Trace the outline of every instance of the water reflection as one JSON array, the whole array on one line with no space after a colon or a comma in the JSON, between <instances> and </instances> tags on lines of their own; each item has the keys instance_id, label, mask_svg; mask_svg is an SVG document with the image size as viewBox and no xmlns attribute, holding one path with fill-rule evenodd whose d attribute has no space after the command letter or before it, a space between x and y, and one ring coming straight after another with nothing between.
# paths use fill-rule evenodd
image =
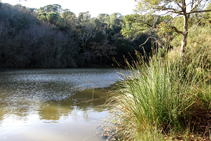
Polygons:
<instances>
[{"instance_id":1,"label":"water reflection","mask_svg":"<svg viewBox=\"0 0 211 141\"><path fill-rule=\"evenodd\" d=\"M99 112L103 112L101 111L105 110L101 105L105 102L107 98L106 96L107 94L98 90L85 89L85 90L80 92L80 91L75 93L64 99L60 100L53 100L47 101L44 103L40 105L39 113L40 119L51 120L59 120L61 116L69 116L70 113L71 115L72 110L82 111L86 111L93 110ZM85 118L90 118L87 116L85 116Z\"/></svg>"},{"instance_id":2,"label":"water reflection","mask_svg":"<svg viewBox=\"0 0 211 141\"><path fill-rule=\"evenodd\" d=\"M118 76L115 70L105 69L52 69L50 70L38 69L36 70L20 70L5 72L0 72L0 139L6 138L3 136L8 136L12 140L24 132L20 132L19 134L15 135L12 131L18 128L22 129L26 133L31 134L35 127L39 130L46 128L46 123L50 127L55 126L54 132L57 132L57 137L65 132L76 129L81 131L81 127L87 127L84 131L84 136L88 136L89 132L96 128L96 124L99 124L99 121L109 114L106 109L99 105L102 105L108 97L106 93L97 88L102 87L106 87L115 82ZM71 137L66 138L72 140L72 134L68 133ZM28 140L24 137L19 139L22 140ZM33 127L33 129L28 129L29 127ZM48 128L47 131L51 132ZM40 137L39 139L44 139Z\"/></svg>"},{"instance_id":3,"label":"water reflection","mask_svg":"<svg viewBox=\"0 0 211 141\"><path fill-rule=\"evenodd\" d=\"M84 89L86 90L75 92L73 95L73 93L67 97L60 99L62 100L56 99L52 99L52 95L47 98L51 100L45 101L38 101L36 96L35 96L31 99L23 97L12 96L4 97L1 94L0 97L2 98L0 102L0 120L2 120L4 116L6 118L11 115L15 115L22 118L26 117L33 112L39 111L38 112L38 116L39 114L41 121L42 119L49 120L59 120L61 116L69 116L70 113L71 115L72 110L85 111L93 110L97 112L101 112L106 109L102 107L103 102L104 104L107 98L108 98L106 93L101 91L100 89Z\"/></svg>"}]
</instances>

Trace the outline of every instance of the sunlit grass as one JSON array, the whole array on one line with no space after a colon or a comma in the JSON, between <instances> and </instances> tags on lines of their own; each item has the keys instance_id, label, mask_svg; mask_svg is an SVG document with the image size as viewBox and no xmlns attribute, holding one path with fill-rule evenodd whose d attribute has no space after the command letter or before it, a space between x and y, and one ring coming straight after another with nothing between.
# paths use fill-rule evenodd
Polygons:
<instances>
[{"instance_id":1,"label":"sunlit grass","mask_svg":"<svg viewBox=\"0 0 211 141\"><path fill-rule=\"evenodd\" d=\"M123 72L122 77L123 81L116 86L120 89L114 92L115 94L110 100L115 102L113 111L113 123L116 127L115 128L116 135L120 136L121 140L168 140L175 136L179 135L181 133L186 133L190 126L190 120L194 114L201 110L210 110L211 106L211 97L210 88L206 83L208 79L210 79L209 73L205 72L202 62L203 57L199 56L194 58L187 66L186 62L181 62L180 60L170 61L167 59L164 60L156 56L150 59L148 63L145 63L139 56L139 61L131 65L128 63L130 77ZM185 134L181 136L185 139ZM173 135L170 138L169 135Z\"/></svg>"},{"instance_id":2,"label":"sunlit grass","mask_svg":"<svg viewBox=\"0 0 211 141\"><path fill-rule=\"evenodd\" d=\"M201 57L203 57L203 62L202 64L208 68L211 68L211 31L209 26L202 26L204 27L197 26L197 28L191 28L188 35L188 42L187 47L185 51L185 57L184 61L188 64L199 54L201 54ZM180 45L182 37L181 35L177 35L173 40L171 43L172 46L174 46L174 49L169 52L168 54L168 58L171 62L180 58Z\"/></svg>"}]
</instances>

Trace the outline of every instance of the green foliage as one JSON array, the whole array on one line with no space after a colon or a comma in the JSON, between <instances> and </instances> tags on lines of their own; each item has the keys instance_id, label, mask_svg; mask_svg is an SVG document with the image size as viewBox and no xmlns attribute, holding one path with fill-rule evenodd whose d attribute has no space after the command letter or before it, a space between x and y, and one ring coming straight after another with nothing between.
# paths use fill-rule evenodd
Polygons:
<instances>
[{"instance_id":1,"label":"green foliage","mask_svg":"<svg viewBox=\"0 0 211 141\"><path fill-rule=\"evenodd\" d=\"M101 22L105 23L109 23L110 16L107 14L100 14L97 16L97 20L98 18Z\"/></svg>"},{"instance_id":2,"label":"green foliage","mask_svg":"<svg viewBox=\"0 0 211 141\"><path fill-rule=\"evenodd\" d=\"M31 10L21 6L20 5L16 6L12 6L3 4L4 6L0 11L0 47L1 45L0 52L0 68L30 67L77 67L79 62L78 60L79 48L76 42L73 38L72 33L68 33L62 32L58 29L52 28L44 23L39 23L34 13L31 12ZM38 16L43 17L47 20L44 13L40 13ZM58 21L58 25L61 26L63 25L59 25L60 21Z\"/></svg>"},{"instance_id":3,"label":"green foliage","mask_svg":"<svg viewBox=\"0 0 211 141\"><path fill-rule=\"evenodd\" d=\"M37 67L46 66L50 67L57 66L69 67L81 66L88 66L93 64L102 65L111 65L113 57L124 65L124 57L131 61L135 56L135 49L143 53L144 49L137 47L149 36L146 34L140 34L131 39L123 37L120 31L121 31L125 22L121 14L119 13L114 13L110 15L106 14L99 14L97 18L91 18L90 12L81 12L78 17L68 9L63 9L58 5L53 4L42 7L38 10L24 7L20 5L12 6L6 5L1 9L0 16L0 28L5 30L1 30L1 46L4 46L0 52L2 55L0 66L3 67L20 67L18 66L27 67ZM151 44L149 40L144 48L148 55L151 50ZM62 57L63 51L70 47L71 52L69 56L65 55ZM33 54L38 54L36 53L44 55L39 59ZM55 39L60 39L60 36L64 38L60 42ZM67 37L72 43L67 44ZM42 59L43 63L37 64ZM26 32L27 31L34 32L34 34ZM28 34L27 38L23 33ZM54 33L55 37L50 34L50 33ZM34 28L38 29L35 33ZM75 48L71 46L75 44ZM48 47L52 45L52 49ZM27 51L29 55L25 55ZM33 40L31 42L27 39ZM50 53L46 54L48 50ZM48 34L44 32L50 32ZM77 54L78 57L74 56ZM58 61L55 60L57 57Z\"/></svg>"},{"instance_id":4,"label":"green foliage","mask_svg":"<svg viewBox=\"0 0 211 141\"><path fill-rule=\"evenodd\" d=\"M40 11L47 13L53 12L60 13L62 8L61 5L57 4L51 4L53 5L48 5L40 8Z\"/></svg>"},{"instance_id":5,"label":"green foliage","mask_svg":"<svg viewBox=\"0 0 211 141\"><path fill-rule=\"evenodd\" d=\"M210 78L208 73L202 70L200 71L195 71L195 68L201 66L201 58L193 61L188 66L185 64L181 64L180 60L173 62L173 63L167 60L163 60L158 57L152 57L147 64L139 55L138 57L140 60L132 65L128 64L129 72L122 74L122 82L117 87L116 95L111 100L115 100L113 112L115 110L115 125L118 127L116 132L127 139L136 140L141 140L148 137L148 133L151 132L153 136L164 138L161 133L183 131L188 127L188 123L189 117L197 111L199 111L211 108L210 101L205 99L211 97L210 88L207 86L205 78Z\"/></svg>"},{"instance_id":6,"label":"green foliage","mask_svg":"<svg viewBox=\"0 0 211 141\"><path fill-rule=\"evenodd\" d=\"M190 64L192 61L194 57L198 56L199 53L203 59L202 61L203 65L207 68L211 68L211 58L210 56L211 52L211 48L210 39L211 33L209 29L210 29L209 25L207 26L198 26L189 31L189 35L188 44L186 52L186 56L184 62L185 60L186 64ZM179 54L178 49L178 40L181 40L178 38L182 38L180 36L176 36L173 40L171 44L175 46L175 49L170 52L169 53L169 60L179 59L178 58Z\"/></svg>"},{"instance_id":7,"label":"green foliage","mask_svg":"<svg viewBox=\"0 0 211 141\"><path fill-rule=\"evenodd\" d=\"M67 27L68 26L68 22L70 22L70 21L75 19L76 18L75 14L68 9L64 9L62 13L63 14L61 14L65 21L65 26Z\"/></svg>"},{"instance_id":8,"label":"green foliage","mask_svg":"<svg viewBox=\"0 0 211 141\"><path fill-rule=\"evenodd\" d=\"M51 23L52 23L56 24L57 23L59 18L60 18L59 14L55 12L50 12L52 13L47 13L46 16L47 20Z\"/></svg>"},{"instance_id":9,"label":"green foliage","mask_svg":"<svg viewBox=\"0 0 211 141\"><path fill-rule=\"evenodd\" d=\"M137 31L135 27L137 26L133 27L132 27L134 24L137 18L137 16L138 16L140 15L136 15L130 14L132 15L124 16L123 19L124 23L125 21L125 25L121 31L123 36L129 37L133 35L135 35L133 34Z\"/></svg>"},{"instance_id":10,"label":"green foliage","mask_svg":"<svg viewBox=\"0 0 211 141\"><path fill-rule=\"evenodd\" d=\"M84 21L88 21L91 17L90 13L89 12L89 11L85 12L80 12L78 16L78 18L80 22Z\"/></svg>"},{"instance_id":11,"label":"green foliage","mask_svg":"<svg viewBox=\"0 0 211 141\"><path fill-rule=\"evenodd\" d=\"M135 14L131 14L123 17L123 20L125 24L122 29L121 31L122 35L127 37L131 37L144 33L149 32L153 32L153 31L157 26L158 25L162 22L166 22L170 20L171 18L171 16L167 16L151 15L151 16Z\"/></svg>"},{"instance_id":12,"label":"green foliage","mask_svg":"<svg viewBox=\"0 0 211 141\"><path fill-rule=\"evenodd\" d=\"M114 13L110 15L110 23L109 21L110 25L120 25L120 21L122 17L123 16L119 13Z\"/></svg>"},{"instance_id":13,"label":"green foliage","mask_svg":"<svg viewBox=\"0 0 211 141\"><path fill-rule=\"evenodd\" d=\"M166 36L164 35L172 33L173 29L168 27L170 26L166 24L167 23L162 22L157 26L158 32L158 36Z\"/></svg>"},{"instance_id":14,"label":"green foliage","mask_svg":"<svg viewBox=\"0 0 211 141\"><path fill-rule=\"evenodd\" d=\"M204 13L200 15L202 18L201 20L200 20L202 24L210 25L211 21L211 12L208 12ZM211 10L211 2L208 3L210 4L207 4L206 10Z\"/></svg>"},{"instance_id":15,"label":"green foliage","mask_svg":"<svg viewBox=\"0 0 211 141\"><path fill-rule=\"evenodd\" d=\"M67 26L65 22L65 19L63 18L59 18L57 21L57 25L61 28L66 27Z\"/></svg>"},{"instance_id":16,"label":"green foliage","mask_svg":"<svg viewBox=\"0 0 211 141\"><path fill-rule=\"evenodd\" d=\"M40 7L38 16L37 17L38 20L41 21L46 22L47 20L50 24L59 25L61 28L66 27L67 27L67 20L71 18L72 16L73 18L73 13L68 10L69 9L62 10L62 9L61 5L57 4L52 4L54 5L49 5L42 7Z\"/></svg>"},{"instance_id":17,"label":"green foliage","mask_svg":"<svg viewBox=\"0 0 211 141\"><path fill-rule=\"evenodd\" d=\"M98 28L99 29L101 25L101 21L98 19L96 19L94 20L96 28Z\"/></svg>"},{"instance_id":18,"label":"green foliage","mask_svg":"<svg viewBox=\"0 0 211 141\"><path fill-rule=\"evenodd\" d=\"M198 13L207 12L211 11L209 10L204 10L204 5L207 5L205 4L211 1L207 0L196 1L180 0L173 1L165 0L151 0L153 1L147 0L139 0L138 3L138 10L142 10L141 11L151 15L152 14L158 12L167 12L165 13L173 16L173 14L177 16L182 16L184 20L183 30L177 30L179 29L175 26L164 26L167 24L163 24L160 28L161 32L165 32L166 30L163 28L173 28L175 32L176 32L182 35L181 46L181 50L180 57L181 55L181 60L183 60L185 49L186 51L187 43L187 39L189 31L188 31L190 27L188 27L189 24L193 25L194 20L195 21L197 22L200 20L196 18L196 20L192 17L198 17Z\"/></svg>"},{"instance_id":19,"label":"green foliage","mask_svg":"<svg viewBox=\"0 0 211 141\"><path fill-rule=\"evenodd\" d=\"M46 14L47 13L39 13L38 17L36 18L40 21L47 21Z\"/></svg>"},{"instance_id":20,"label":"green foliage","mask_svg":"<svg viewBox=\"0 0 211 141\"><path fill-rule=\"evenodd\" d=\"M39 21L48 21L52 24L57 24L58 20L60 20L60 18L61 18L59 14L55 12L50 12L46 13L42 12L41 14L40 12L37 18Z\"/></svg>"}]
</instances>

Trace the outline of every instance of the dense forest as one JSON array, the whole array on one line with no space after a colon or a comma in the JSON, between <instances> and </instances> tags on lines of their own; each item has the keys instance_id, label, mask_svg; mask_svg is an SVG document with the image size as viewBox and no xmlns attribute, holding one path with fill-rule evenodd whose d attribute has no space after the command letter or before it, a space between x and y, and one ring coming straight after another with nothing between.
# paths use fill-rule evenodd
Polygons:
<instances>
[{"instance_id":1,"label":"dense forest","mask_svg":"<svg viewBox=\"0 0 211 141\"><path fill-rule=\"evenodd\" d=\"M178 34L171 29L166 30L165 26L170 20L169 24L173 25L177 25L178 29L182 28L183 24L183 20L181 16L174 19L170 16L153 15L150 17L139 14L133 14L124 16L119 13L114 13L110 15L106 14L100 14L96 17L92 18L89 12L81 12L78 16L68 9L62 9L61 5L55 4L45 6L38 9L25 7L20 5L12 5L4 3L0 3L0 68L49 68L82 67L107 67L113 65L116 61L120 64L124 65L124 60L136 60L135 50L142 54L148 55L152 54L152 49L158 48L165 49L173 48L173 46L179 46L178 43L179 38ZM191 27L196 22L201 21L200 25L210 24L209 23L209 13L203 15L196 14L190 17L189 26ZM206 18L208 22L201 22ZM170 44L171 41L174 44Z\"/></svg>"},{"instance_id":2,"label":"dense forest","mask_svg":"<svg viewBox=\"0 0 211 141\"><path fill-rule=\"evenodd\" d=\"M115 13L110 15L106 14L100 14L95 18L91 18L90 12L81 12L76 18L76 14L67 9L63 9L60 5L56 4L44 6L39 9L27 8L20 5L12 5L4 3L1 3L0 8L0 68L33 68L42 67L46 68L59 67L85 67L110 66L113 62L114 58L120 63L124 63L124 58L132 59L136 50L142 51L142 49L138 47L139 44L145 41L148 35L146 34L140 34L133 38L127 38L122 35L121 31L125 24L123 17L120 13ZM150 42L147 43L150 50Z\"/></svg>"}]
</instances>

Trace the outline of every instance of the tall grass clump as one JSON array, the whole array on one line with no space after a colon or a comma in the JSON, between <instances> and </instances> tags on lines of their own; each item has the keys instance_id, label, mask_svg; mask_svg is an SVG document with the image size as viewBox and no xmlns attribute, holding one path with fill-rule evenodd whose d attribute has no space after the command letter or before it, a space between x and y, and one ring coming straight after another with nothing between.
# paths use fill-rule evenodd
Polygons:
<instances>
[{"instance_id":1,"label":"tall grass clump","mask_svg":"<svg viewBox=\"0 0 211 141\"><path fill-rule=\"evenodd\" d=\"M178 60L173 62L166 59L162 59L155 55L146 63L138 54L139 61L132 64L130 64L126 61L128 65L128 73L122 73L122 77L123 81L117 85L117 91L113 92L116 94L110 99L113 101L115 108L113 108L114 116L112 121L116 127L115 129L116 133L123 137L121 140L150 140L166 140L166 135L187 131L187 128L192 115L194 113L198 110L204 109L208 110L211 108L210 104L211 94L208 87L205 82L209 77L207 72L203 71L203 69L198 70L197 68L201 65L201 59L194 59L188 66Z\"/></svg>"}]
</instances>

